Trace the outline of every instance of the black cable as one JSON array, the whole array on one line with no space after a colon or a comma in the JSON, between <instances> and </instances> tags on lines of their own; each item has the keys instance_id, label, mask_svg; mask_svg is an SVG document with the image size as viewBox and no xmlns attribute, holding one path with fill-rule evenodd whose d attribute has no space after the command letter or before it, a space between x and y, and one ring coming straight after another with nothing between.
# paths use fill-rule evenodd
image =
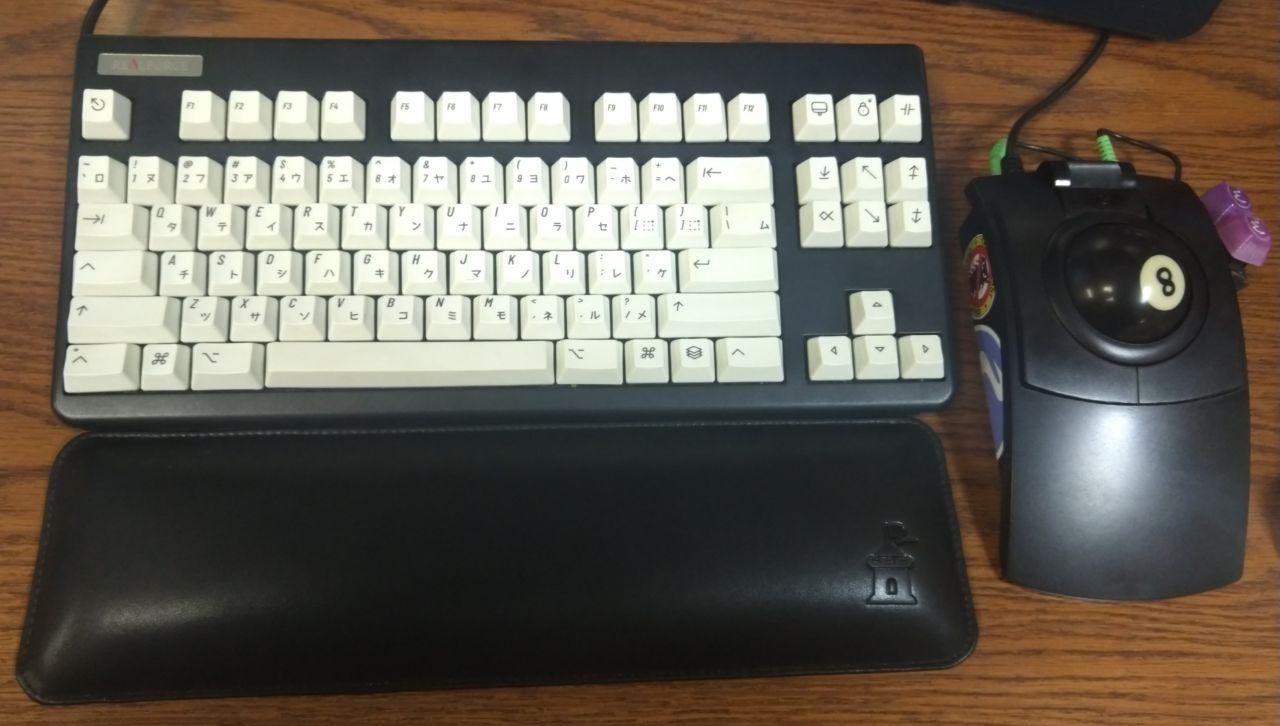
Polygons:
<instances>
[{"instance_id":1,"label":"black cable","mask_svg":"<svg viewBox=\"0 0 1280 726\"><path fill-rule=\"evenodd\" d=\"M1079 161L1079 158L1067 152L1050 147L1040 145L1026 142L1018 141L1016 144L1018 148L1025 149L1043 154L1054 156L1069 161Z\"/></svg>"},{"instance_id":2,"label":"black cable","mask_svg":"<svg viewBox=\"0 0 1280 726\"><path fill-rule=\"evenodd\" d=\"M1087 56L1069 76L1054 90L1023 113L1012 126L1008 136L1007 151L1001 162L1002 172L1009 173L1023 170L1021 159L1016 150L1020 146L1018 138L1024 126L1036 115L1068 93L1093 66L1101 56L1110 38L1109 31L1101 31Z\"/></svg>"},{"instance_id":3,"label":"black cable","mask_svg":"<svg viewBox=\"0 0 1280 726\"><path fill-rule=\"evenodd\" d=\"M102 12L108 0L95 0L87 10L83 20L80 33L81 37L92 35L96 26L98 19Z\"/></svg>"},{"instance_id":4,"label":"black cable","mask_svg":"<svg viewBox=\"0 0 1280 726\"><path fill-rule=\"evenodd\" d=\"M1176 153L1150 142L1132 137L1104 128L1097 129L1096 136L1105 136L1166 157L1172 162L1174 169L1174 181L1181 181L1182 173L1182 162Z\"/></svg>"}]
</instances>

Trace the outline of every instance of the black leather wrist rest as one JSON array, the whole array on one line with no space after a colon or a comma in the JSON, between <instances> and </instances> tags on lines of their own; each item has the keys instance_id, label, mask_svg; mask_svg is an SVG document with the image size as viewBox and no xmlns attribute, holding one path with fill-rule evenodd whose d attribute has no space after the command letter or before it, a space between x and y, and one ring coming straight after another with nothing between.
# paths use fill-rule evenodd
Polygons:
<instances>
[{"instance_id":1,"label":"black leather wrist rest","mask_svg":"<svg viewBox=\"0 0 1280 726\"><path fill-rule=\"evenodd\" d=\"M976 630L943 459L935 434L915 421L846 423L520 428L384 432L81 436L66 446L53 469L40 549L18 660L18 680L33 698L49 703L286 693L343 692L491 685L686 678L947 667L965 658L975 644Z\"/></svg>"}]
</instances>

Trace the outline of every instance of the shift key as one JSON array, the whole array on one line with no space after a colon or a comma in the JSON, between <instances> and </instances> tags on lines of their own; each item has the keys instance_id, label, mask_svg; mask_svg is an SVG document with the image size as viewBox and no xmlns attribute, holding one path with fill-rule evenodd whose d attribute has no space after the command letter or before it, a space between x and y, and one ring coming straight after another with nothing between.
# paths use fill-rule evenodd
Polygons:
<instances>
[{"instance_id":1,"label":"shift key","mask_svg":"<svg viewBox=\"0 0 1280 726\"><path fill-rule=\"evenodd\" d=\"M659 295L657 312L658 336L666 339L704 337L712 338L727 337L769 336L774 337L781 335L779 296L769 291L749 293L719 293L697 294L678 293Z\"/></svg>"}]
</instances>

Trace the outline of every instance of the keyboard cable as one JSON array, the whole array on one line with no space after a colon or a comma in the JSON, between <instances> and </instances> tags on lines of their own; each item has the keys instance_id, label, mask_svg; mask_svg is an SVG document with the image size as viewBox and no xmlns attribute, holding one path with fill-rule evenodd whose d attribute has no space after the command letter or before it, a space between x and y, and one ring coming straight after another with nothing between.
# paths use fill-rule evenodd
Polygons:
<instances>
[{"instance_id":1,"label":"keyboard cable","mask_svg":"<svg viewBox=\"0 0 1280 726\"><path fill-rule=\"evenodd\" d=\"M80 34L82 38L93 34L98 20L108 0L94 0L87 10L82 23Z\"/></svg>"}]
</instances>

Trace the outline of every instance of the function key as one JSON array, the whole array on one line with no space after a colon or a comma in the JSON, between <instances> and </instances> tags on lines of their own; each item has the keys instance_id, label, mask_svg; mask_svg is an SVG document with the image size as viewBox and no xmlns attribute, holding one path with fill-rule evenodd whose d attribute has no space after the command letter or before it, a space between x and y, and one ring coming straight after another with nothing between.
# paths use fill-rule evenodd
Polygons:
<instances>
[{"instance_id":1,"label":"function key","mask_svg":"<svg viewBox=\"0 0 1280 726\"><path fill-rule=\"evenodd\" d=\"M528 100L526 112L529 141L542 142L563 142L570 140L570 115L569 104L563 93L555 92L537 92Z\"/></svg>"},{"instance_id":2,"label":"function key","mask_svg":"<svg viewBox=\"0 0 1280 726\"><path fill-rule=\"evenodd\" d=\"M767 142L771 138L767 97L761 93L740 93L729 102L727 114L728 140L732 142Z\"/></svg>"},{"instance_id":3,"label":"function key","mask_svg":"<svg viewBox=\"0 0 1280 726\"><path fill-rule=\"evenodd\" d=\"M695 93L685 100L683 107L683 118L685 138L687 142L723 142L727 140L725 106L722 96L718 93Z\"/></svg>"},{"instance_id":4,"label":"function key","mask_svg":"<svg viewBox=\"0 0 1280 726\"><path fill-rule=\"evenodd\" d=\"M831 142L836 140L836 129L833 97L829 94L814 94L810 93L796 100L792 106L792 115L795 140L801 142Z\"/></svg>"},{"instance_id":5,"label":"function key","mask_svg":"<svg viewBox=\"0 0 1280 726\"><path fill-rule=\"evenodd\" d=\"M682 140L683 134L681 115L681 106L675 93L650 93L641 101L639 109L640 140L646 142L678 142Z\"/></svg>"},{"instance_id":6,"label":"function key","mask_svg":"<svg viewBox=\"0 0 1280 726\"><path fill-rule=\"evenodd\" d=\"M320 138L326 141L363 141L365 137L365 126L366 106L363 99L351 91L329 91L323 96Z\"/></svg>"},{"instance_id":7,"label":"function key","mask_svg":"<svg viewBox=\"0 0 1280 726\"><path fill-rule=\"evenodd\" d=\"M85 89L83 93L81 116L83 140L125 141L130 138L131 110L131 101L127 98L111 89Z\"/></svg>"},{"instance_id":8,"label":"function key","mask_svg":"<svg viewBox=\"0 0 1280 726\"><path fill-rule=\"evenodd\" d=\"M263 94L257 91L236 90L230 92L228 99L226 138L231 141L267 141L272 139L273 129L273 102Z\"/></svg>"},{"instance_id":9,"label":"function key","mask_svg":"<svg viewBox=\"0 0 1280 726\"><path fill-rule=\"evenodd\" d=\"M436 133L439 141L478 141L481 137L481 114L478 100L469 92L450 91L442 93L436 106Z\"/></svg>"},{"instance_id":10,"label":"function key","mask_svg":"<svg viewBox=\"0 0 1280 726\"><path fill-rule=\"evenodd\" d=\"M208 90L183 90L180 113L179 138L184 141L223 141L226 137L226 123L227 111L225 101L219 96Z\"/></svg>"},{"instance_id":11,"label":"function key","mask_svg":"<svg viewBox=\"0 0 1280 726\"><path fill-rule=\"evenodd\" d=\"M435 110L433 100L421 91L401 91L396 93L391 102L390 138L394 141L433 141L435 136Z\"/></svg>"},{"instance_id":12,"label":"function key","mask_svg":"<svg viewBox=\"0 0 1280 726\"><path fill-rule=\"evenodd\" d=\"M638 137L636 101L629 93L606 92L596 100L594 107L594 115L596 142L636 142Z\"/></svg>"},{"instance_id":13,"label":"function key","mask_svg":"<svg viewBox=\"0 0 1280 726\"><path fill-rule=\"evenodd\" d=\"M482 133L484 141L524 141L526 136L525 122L526 108L523 100L515 92L491 92L485 97L482 115Z\"/></svg>"},{"instance_id":14,"label":"function key","mask_svg":"<svg viewBox=\"0 0 1280 726\"><path fill-rule=\"evenodd\" d=\"M320 136L320 118L319 103L316 98L304 91L281 91L276 98L274 113L274 136L277 141L318 141Z\"/></svg>"},{"instance_id":15,"label":"function key","mask_svg":"<svg viewBox=\"0 0 1280 726\"><path fill-rule=\"evenodd\" d=\"M897 94L883 101L879 107L879 114L882 140L888 142L917 143L922 140L922 110L920 96L911 94Z\"/></svg>"}]
</instances>

